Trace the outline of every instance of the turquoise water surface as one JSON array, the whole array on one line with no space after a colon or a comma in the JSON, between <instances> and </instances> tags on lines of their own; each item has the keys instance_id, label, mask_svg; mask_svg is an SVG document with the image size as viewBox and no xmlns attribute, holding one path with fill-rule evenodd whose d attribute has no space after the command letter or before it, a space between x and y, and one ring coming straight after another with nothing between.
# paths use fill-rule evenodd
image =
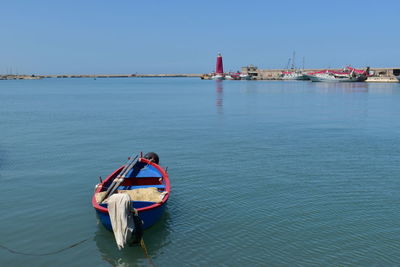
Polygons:
<instances>
[{"instance_id":1,"label":"turquoise water surface","mask_svg":"<svg viewBox=\"0 0 400 267\"><path fill-rule=\"evenodd\" d=\"M5 266L280 266L400 266L400 84L328 83L265 81L206 81L188 78L150 79L142 78L109 79L49 79L26 81L0 81L0 179L1 185L0 206L1 212L0 265ZM144 238L151 261L138 246L118 251L111 233L98 224L91 203L91 197L99 176L105 177L126 161L129 154L152 151L159 153L161 166L168 167L172 189L168 208L161 221L145 232ZM5 248L29 254L54 252L86 239L83 243L61 252L44 256L20 255L12 253Z\"/></svg>"}]
</instances>

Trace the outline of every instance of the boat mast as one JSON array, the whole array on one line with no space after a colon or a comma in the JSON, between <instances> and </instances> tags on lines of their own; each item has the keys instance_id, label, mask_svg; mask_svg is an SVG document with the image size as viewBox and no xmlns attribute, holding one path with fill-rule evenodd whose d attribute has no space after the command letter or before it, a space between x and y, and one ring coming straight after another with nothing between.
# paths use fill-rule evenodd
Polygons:
<instances>
[{"instance_id":1,"label":"boat mast","mask_svg":"<svg viewBox=\"0 0 400 267\"><path fill-rule=\"evenodd\" d=\"M290 62L291 62L291 58L289 58L286 66L286 69L289 70Z\"/></svg>"},{"instance_id":2,"label":"boat mast","mask_svg":"<svg viewBox=\"0 0 400 267\"><path fill-rule=\"evenodd\" d=\"M291 69L295 69L295 51L293 51L292 64L292 65Z\"/></svg>"}]
</instances>

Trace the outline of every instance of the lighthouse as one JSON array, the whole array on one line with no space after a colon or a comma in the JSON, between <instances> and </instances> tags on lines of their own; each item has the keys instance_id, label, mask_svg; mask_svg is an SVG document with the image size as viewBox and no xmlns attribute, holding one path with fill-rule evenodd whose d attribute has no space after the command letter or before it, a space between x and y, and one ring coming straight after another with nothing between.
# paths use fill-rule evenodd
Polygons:
<instances>
[{"instance_id":1,"label":"lighthouse","mask_svg":"<svg viewBox=\"0 0 400 267\"><path fill-rule=\"evenodd\" d=\"M223 74L223 63L221 53L218 52L217 56L216 65L216 74Z\"/></svg>"}]
</instances>

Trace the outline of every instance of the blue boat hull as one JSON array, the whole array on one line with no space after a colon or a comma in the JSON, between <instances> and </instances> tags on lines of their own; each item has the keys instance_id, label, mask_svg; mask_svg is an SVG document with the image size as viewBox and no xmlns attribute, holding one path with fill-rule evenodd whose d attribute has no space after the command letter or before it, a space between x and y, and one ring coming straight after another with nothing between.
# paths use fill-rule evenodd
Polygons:
<instances>
[{"instance_id":1,"label":"blue boat hull","mask_svg":"<svg viewBox=\"0 0 400 267\"><path fill-rule=\"evenodd\" d=\"M156 223L162 216L165 210L166 204L165 202L164 204L152 209L139 212L139 216L143 222L143 229L146 229L150 227ZM106 229L112 231L112 228L110 218L108 213L105 213L98 210L96 210L97 216L100 221ZM133 204L135 208L138 208L142 206L148 204L144 202L138 203L137 202Z\"/></svg>"}]
</instances>

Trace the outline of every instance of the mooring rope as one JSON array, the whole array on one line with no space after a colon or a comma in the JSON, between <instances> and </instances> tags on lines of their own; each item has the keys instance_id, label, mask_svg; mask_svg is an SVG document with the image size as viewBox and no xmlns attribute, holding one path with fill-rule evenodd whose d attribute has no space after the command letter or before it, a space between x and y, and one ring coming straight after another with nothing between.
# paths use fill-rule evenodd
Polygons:
<instances>
[{"instance_id":1,"label":"mooring rope","mask_svg":"<svg viewBox=\"0 0 400 267\"><path fill-rule=\"evenodd\" d=\"M29 253L15 250L8 247L0 244L0 248L14 254L29 256L45 256L57 254L67 250L73 248L82 244L92 238L87 238L80 241L63 248L55 251L44 253ZM145 257L148 259L150 266L155 266L154 263L149 255L145 244L143 238L142 238L140 242L140 245L144 252Z\"/></svg>"},{"instance_id":2,"label":"mooring rope","mask_svg":"<svg viewBox=\"0 0 400 267\"><path fill-rule=\"evenodd\" d=\"M143 237L140 242L140 246L141 246L147 259L148 259L150 266L155 266L154 263L149 255L146 247L144 241Z\"/></svg>"},{"instance_id":3,"label":"mooring rope","mask_svg":"<svg viewBox=\"0 0 400 267\"><path fill-rule=\"evenodd\" d=\"M28 253L15 250L0 244L0 248L1 248L10 252L10 253L22 255L33 256L45 256L50 255L57 254L72 248L77 246L92 238L88 238L83 240L82 240L73 244L58 250L50 252L44 253Z\"/></svg>"}]
</instances>

